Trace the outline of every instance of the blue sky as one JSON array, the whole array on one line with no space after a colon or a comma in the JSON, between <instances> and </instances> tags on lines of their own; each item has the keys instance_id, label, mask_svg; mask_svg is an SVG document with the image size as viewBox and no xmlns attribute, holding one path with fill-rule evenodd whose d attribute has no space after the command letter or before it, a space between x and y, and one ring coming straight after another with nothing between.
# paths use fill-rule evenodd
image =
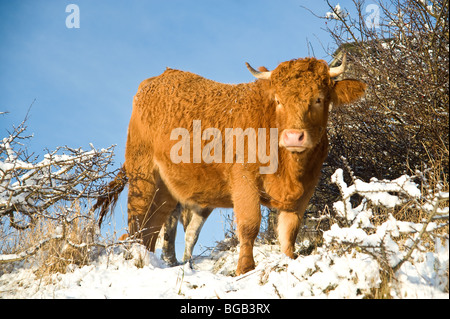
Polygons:
<instances>
[{"instance_id":1,"label":"blue sky","mask_svg":"<svg viewBox=\"0 0 450 319\"><path fill-rule=\"evenodd\" d=\"M8 115L0 115L1 137L6 136L6 130L22 121L31 103L35 100L28 121L28 133L33 133L34 137L27 146L42 157L45 149L53 150L58 146L80 147L88 149L91 142L97 149L117 144L115 166L119 167L123 161L128 122L131 114L132 98L142 80L162 73L167 66L192 72L220 82L231 83L249 82L254 80L243 63L247 61L255 67L262 65L272 69L281 62L295 58L314 55L307 45L309 41L316 57L330 61L331 57L322 48L333 47L332 40L324 30L325 23L300 6L305 6L319 14L324 14L328 9L327 2L314 0L252 1L221 0L197 1L169 1L57 0L24 0L16 1L0 0L0 111L9 111ZM215 213L208 220L198 241L207 247L224 236L220 213ZM66 6L72 3L78 5L80 12L80 28L66 28ZM116 214L118 232L125 227L126 213L126 194L122 194ZM183 240L179 235L177 241L178 252L182 248ZM342 8L350 4L351 0L340 1Z\"/></svg>"}]
</instances>

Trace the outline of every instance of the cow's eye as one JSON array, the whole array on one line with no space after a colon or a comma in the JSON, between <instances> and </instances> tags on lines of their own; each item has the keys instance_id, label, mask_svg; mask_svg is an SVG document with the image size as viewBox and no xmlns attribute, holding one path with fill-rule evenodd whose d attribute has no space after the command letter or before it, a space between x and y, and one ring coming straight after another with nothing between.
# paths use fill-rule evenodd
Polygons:
<instances>
[{"instance_id":1,"label":"cow's eye","mask_svg":"<svg viewBox=\"0 0 450 319\"><path fill-rule=\"evenodd\" d=\"M317 98L316 102L314 103L318 104L321 104L322 100L321 98Z\"/></svg>"},{"instance_id":2,"label":"cow's eye","mask_svg":"<svg viewBox=\"0 0 450 319\"><path fill-rule=\"evenodd\" d=\"M281 107L282 106L280 100L276 97L275 96L275 101L278 107Z\"/></svg>"}]
</instances>

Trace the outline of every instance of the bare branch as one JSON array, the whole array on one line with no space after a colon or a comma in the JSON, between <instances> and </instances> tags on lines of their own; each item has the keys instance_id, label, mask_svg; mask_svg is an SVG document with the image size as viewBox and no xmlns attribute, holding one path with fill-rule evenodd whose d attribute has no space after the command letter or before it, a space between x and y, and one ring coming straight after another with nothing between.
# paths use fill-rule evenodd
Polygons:
<instances>
[{"instance_id":1,"label":"bare branch","mask_svg":"<svg viewBox=\"0 0 450 319\"><path fill-rule=\"evenodd\" d=\"M74 226L74 221L82 217L94 220L94 216L80 215L80 210L74 209L79 205L89 205L90 201L100 196L107 180L115 174L107 170L112 163L114 146L98 150L90 143L90 150L85 151L80 148L60 147L53 151L48 151L40 161L27 155L21 141L32 137L24 135L26 130L25 119L10 135L0 140L0 222L20 233L36 226L38 221L47 220L63 228L63 234L54 235L40 241L29 248L17 254L0 254L0 263L11 262L27 258L42 249L51 242L58 241L63 241L68 245L81 249L92 246L100 246L94 240L78 243L72 241L66 234L66 230ZM96 220L92 223L96 226Z\"/></svg>"}]
</instances>

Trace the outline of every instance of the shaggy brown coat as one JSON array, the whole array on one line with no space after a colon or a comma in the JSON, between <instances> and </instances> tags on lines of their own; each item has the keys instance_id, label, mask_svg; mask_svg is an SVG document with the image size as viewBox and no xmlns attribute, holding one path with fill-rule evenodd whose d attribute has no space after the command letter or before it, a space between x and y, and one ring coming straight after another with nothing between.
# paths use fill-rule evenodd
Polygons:
<instances>
[{"instance_id":1,"label":"shaggy brown coat","mask_svg":"<svg viewBox=\"0 0 450 319\"><path fill-rule=\"evenodd\" d=\"M168 69L161 75L142 82L134 98L132 114L129 125L124 168L129 181L128 209L129 234L140 234L145 245L153 252L159 230L178 203L203 207L234 207L240 244L240 253L236 274L242 274L254 268L253 245L259 230L261 217L260 204L279 209L278 233L282 252L293 258L295 239L306 207L318 181L322 164L327 156L328 143L326 128L330 103L337 105L349 103L363 96L366 85L358 80L345 80L337 82L330 78L329 69L326 62L312 58L304 58L281 63L270 75L270 79L235 85L218 83L188 72ZM256 132L261 128L279 128L278 170L273 174L260 174L259 167L268 165L260 163L248 163L246 154L244 163L193 163L192 150L190 163L172 163L170 156L171 148L178 142L170 139L172 130L179 127L186 128L191 134L191 151L193 140L193 120L201 120L202 128L218 128L224 136L225 128L254 128ZM282 147L288 131L302 139L302 148ZM109 204L107 200L96 205L106 209ZM202 149L209 141L202 141ZM269 139L267 138L267 150L269 150ZM121 191L116 185L115 190Z\"/></svg>"}]
</instances>

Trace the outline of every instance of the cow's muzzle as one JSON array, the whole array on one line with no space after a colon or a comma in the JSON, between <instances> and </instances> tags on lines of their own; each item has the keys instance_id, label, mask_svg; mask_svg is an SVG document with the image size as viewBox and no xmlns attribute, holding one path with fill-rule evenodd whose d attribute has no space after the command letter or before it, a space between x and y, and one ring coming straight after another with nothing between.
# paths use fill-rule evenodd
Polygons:
<instances>
[{"instance_id":1,"label":"cow's muzzle","mask_svg":"<svg viewBox=\"0 0 450 319\"><path fill-rule=\"evenodd\" d=\"M310 135L306 130L289 129L283 130L281 135L279 144L284 147L288 150L292 152L302 152L309 148L313 147L313 144L311 140Z\"/></svg>"}]
</instances>

